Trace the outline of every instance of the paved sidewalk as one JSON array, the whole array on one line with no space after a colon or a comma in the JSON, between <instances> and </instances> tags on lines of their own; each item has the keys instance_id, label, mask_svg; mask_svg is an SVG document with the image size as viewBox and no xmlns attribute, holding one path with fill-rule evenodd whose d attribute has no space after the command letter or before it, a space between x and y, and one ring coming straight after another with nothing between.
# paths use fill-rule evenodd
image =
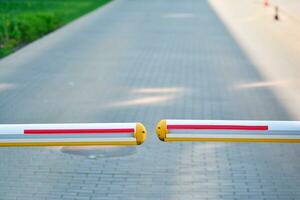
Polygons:
<instances>
[{"instance_id":1,"label":"paved sidewalk","mask_svg":"<svg viewBox=\"0 0 300 200\"><path fill-rule=\"evenodd\" d=\"M141 121L147 126L149 134L146 143L141 146L120 149L134 154L121 157L108 157L93 159L86 156L65 153L69 149L53 148L0 148L0 200L20 199L24 200L61 199L99 200L112 199L156 199L300 199L300 193L300 146L296 144L202 143L163 143L157 140L154 131L155 122L163 118L211 119L263 119L292 120L269 89L263 88L244 88L244 84L260 82L262 79L251 62L243 53L206 1L194 0L116 0L110 4L24 48L7 58L0 61L0 123L104 122L120 122Z\"/></svg>"}]
</instances>

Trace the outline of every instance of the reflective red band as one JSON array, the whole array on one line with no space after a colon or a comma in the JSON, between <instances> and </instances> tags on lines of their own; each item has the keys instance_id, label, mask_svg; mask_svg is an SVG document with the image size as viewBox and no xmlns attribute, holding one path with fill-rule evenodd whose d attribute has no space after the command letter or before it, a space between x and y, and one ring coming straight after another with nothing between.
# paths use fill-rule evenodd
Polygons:
<instances>
[{"instance_id":1,"label":"reflective red band","mask_svg":"<svg viewBox=\"0 0 300 200\"><path fill-rule=\"evenodd\" d=\"M167 125L167 129L194 129L211 130L268 130L268 126L262 125L254 125L256 126L250 125Z\"/></svg>"},{"instance_id":2,"label":"reflective red band","mask_svg":"<svg viewBox=\"0 0 300 200\"><path fill-rule=\"evenodd\" d=\"M109 134L126 133L133 133L135 129L131 128L127 128L129 129L42 129L28 130L24 130L24 134Z\"/></svg>"}]
</instances>

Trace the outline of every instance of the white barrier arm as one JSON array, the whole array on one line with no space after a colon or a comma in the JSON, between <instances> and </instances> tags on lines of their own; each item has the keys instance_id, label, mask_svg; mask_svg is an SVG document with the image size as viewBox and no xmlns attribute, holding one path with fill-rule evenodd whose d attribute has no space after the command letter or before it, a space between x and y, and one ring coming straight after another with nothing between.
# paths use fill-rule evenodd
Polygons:
<instances>
[{"instance_id":1,"label":"white barrier arm","mask_svg":"<svg viewBox=\"0 0 300 200\"><path fill-rule=\"evenodd\" d=\"M277 142L300 143L300 121L261 121L227 120L162 120L157 124L156 131L159 139L166 142L181 141L210 141L233 142Z\"/></svg>"},{"instance_id":2,"label":"white barrier arm","mask_svg":"<svg viewBox=\"0 0 300 200\"><path fill-rule=\"evenodd\" d=\"M4 147L13 146L67 146L100 145L138 145L143 143L146 138L146 130L142 123L138 123L76 123L72 124L4 124L0 125L0 146Z\"/></svg>"}]
</instances>

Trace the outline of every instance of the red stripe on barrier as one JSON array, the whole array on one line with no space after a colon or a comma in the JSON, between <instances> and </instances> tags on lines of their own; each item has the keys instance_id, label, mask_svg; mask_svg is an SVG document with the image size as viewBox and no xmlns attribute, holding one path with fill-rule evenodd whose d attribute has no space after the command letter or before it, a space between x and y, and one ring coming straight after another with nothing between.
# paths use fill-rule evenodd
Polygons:
<instances>
[{"instance_id":1,"label":"red stripe on barrier","mask_svg":"<svg viewBox=\"0 0 300 200\"><path fill-rule=\"evenodd\" d=\"M24 134L111 134L126 133L133 133L135 129L131 128L125 129L40 129L24 130Z\"/></svg>"},{"instance_id":2,"label":"red stripe on barrier","mask_svg":"<svg viewBox=\"0 0 300 200\"><path fill-rule=\"evenodd\" d=\"M268 130L268 126L264 125L254 125L256 126L250 125L167 125L167 129L194 129L211 130Z\"/></svg>"}]
</instances>

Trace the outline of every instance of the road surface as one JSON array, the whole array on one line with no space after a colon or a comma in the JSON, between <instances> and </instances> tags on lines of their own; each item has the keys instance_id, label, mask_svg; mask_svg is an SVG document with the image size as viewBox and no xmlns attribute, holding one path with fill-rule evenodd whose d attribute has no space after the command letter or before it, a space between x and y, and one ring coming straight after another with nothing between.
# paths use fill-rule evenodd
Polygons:
<instances>
[{"instance_id":1,"label":"road surface","mask_svg":"<svg viewBox=\"0 0 300 200\"><path fill-rule=\"evenodd\" d=\"M241 86L247 83L263 81L252 61L246 56L206 0L194 0L116 0L110 4L31 44L8 57L0 61L0 123L108 122L123 122L142 121L148 129L148 139L142 146L122 148L120 157L117 148L90 150L91 155L85 152L68 148L0 148L0 200L20 199L24 200L59 199L101 200L110 199L245 199L300 199L300 159L300 146L295 144L203 143L162 143L155 137L154 124L163 118L210 119L242 119L289 120L293 119L269 88L246 88ZM103 152L102 157L94 158L98 151Z\"/></svg>"}]
</instances>

